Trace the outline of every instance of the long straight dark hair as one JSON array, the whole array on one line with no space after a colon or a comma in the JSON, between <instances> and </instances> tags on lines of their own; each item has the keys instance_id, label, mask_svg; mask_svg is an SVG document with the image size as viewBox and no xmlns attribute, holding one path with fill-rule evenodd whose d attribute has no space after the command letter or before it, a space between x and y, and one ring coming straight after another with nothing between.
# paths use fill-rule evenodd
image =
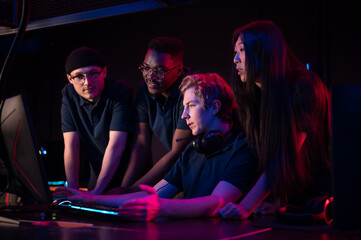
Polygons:
<instances>
[{"instance_id":1,"label":"long straight dark hair","mask_svg":"<svg viewBox=\"0 0 361 240\"><path fill-rule=\"evenodd\" d=\"M286 195L295 191L295 186L304 185L312 181L313 173L313 166L327 163L328 141L330 130L329 92L317 75L306 68L294 55L288 47L280 30L272 21L256 21L235 30L233 36L233 44L240 37L243 43L246 56L246 82L241 82L238 76L234 77L231 85L234 92L234 96L239 107L239 116L241 124L245 130L248 138L250 147L259 159L261 168L266 174L269 185L275 194L285 199ZM308 134L300 152L297 148L299 139L299 133L304 131ZM261 88L257 87L256 82L261 84ZM311 119L302 119L308 115ZM311 109L318 109L317 113Z\"/></svg>"}]
</instances>

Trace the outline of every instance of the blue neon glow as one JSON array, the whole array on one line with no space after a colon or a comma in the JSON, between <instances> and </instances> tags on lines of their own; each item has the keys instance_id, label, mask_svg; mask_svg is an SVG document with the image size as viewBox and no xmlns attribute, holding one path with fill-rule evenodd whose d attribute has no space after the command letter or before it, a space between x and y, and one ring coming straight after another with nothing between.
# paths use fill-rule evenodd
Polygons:
<instances>
[{"instance_id":1,"label":"blue neon glow","mask_svg":"<svg viewBox=\"0 0 361 240\"><path fill-rule=\"evenodd\" d=\"M79 206L69 205L68 206L74 209L87 211L92 212L101 213L111 215L118 215L118 212L106 210L95 209L86 207Z\"/></svg>"},{"instance_id":2,"label":"blue neon glow","mask_svg":"<svg viewBox=\"0 0 361 240\"><path fill-rule=\"evenodd\" d=\"M45 148L41 147L40 146L39 153L41 155L46 155L47 154L47 150Z\"/></svg>"},{"instance_id":3,"label":"blue neon glow","mask_svg":"<svg viewBox=\"0 0 361 240\"><path fill-rule=\"evenodd\" d=\"M66 182L67 181L48 181L48 185L55 186L65 186Z\"/></svg>"},{"instance_id":4,"label":"blue neon glow","mask_svg":"<svg viewBox=\"0 0 361 240\"><path fill-rule=\"evenodd\" d=\"M92 212L105 214L109 215L113 215L117 216L119 212L115 211L108 210L96 209L88 207L73 205L72 206L72 202L68 200L65 200L57 205L62 206L71 207L69 208L80 210Z\"/></svg>"},{"instance_id":5,"label":"blue neon glow","mask_svg":"<svg viewBox=\"0 0 361 240\"><path fill-rule=\"evenodd\" d=\"M308 63L306 63L306 67L309 71L310 69L310 64Z\"/></svg>"}]
</instances>

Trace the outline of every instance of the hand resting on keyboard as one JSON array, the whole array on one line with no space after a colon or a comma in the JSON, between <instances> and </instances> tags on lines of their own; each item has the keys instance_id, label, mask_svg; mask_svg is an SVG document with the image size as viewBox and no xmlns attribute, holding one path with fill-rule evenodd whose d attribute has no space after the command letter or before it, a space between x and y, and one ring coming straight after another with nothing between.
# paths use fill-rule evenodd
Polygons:
<instances>
[{"instance_id":1,"label":"hand resting on keyboard","mask_svg":"<svg viewBox=\"0 0 361 240\"><path fill-rule=\"evenodd\" d=\"M93 196L94 195L90 195L87 191L79 190L67 187L58 187L60 188L56 188L54 192L52 194L53 199L56 200L63 200L67 199L68 200L86 203L92 202Z\"/></svg>"}]
</instances>

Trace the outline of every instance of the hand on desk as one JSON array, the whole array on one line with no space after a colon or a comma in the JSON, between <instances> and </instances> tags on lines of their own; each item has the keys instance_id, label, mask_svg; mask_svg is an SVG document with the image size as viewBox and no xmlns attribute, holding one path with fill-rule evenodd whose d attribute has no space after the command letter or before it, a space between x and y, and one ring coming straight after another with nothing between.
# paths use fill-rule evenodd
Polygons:
<instances>
[{"instance_id":1,"label":"hand on desk","mask_svg":"<svg viewBox=\"0 0 361 240\"><path fill-rule=\"evenodd\" d=\"M109 195L105 196L99 195L98 196L89 194L89 192L84 191L66 187L61 187L57 188L53 195L59 198L59 197L73 201L79 201L84 203L97 202L109 206L116 206L122 202L124 203L118 206L119 210L118 215L127 219L141 221L149 221L159 216L161 208L160 200L154 188L144 185L139 185L138 191L142 191L147 193L146 197L139 197L140 195L135 193L131 193L122 195ZM143 193L141 196L145 196Z\"/></svg>"},{"instance_id":2,"label":"hand on desk","mask_svg":"<svg viewBox=\"0 0 361 240\"><path fill-rule=\"evenodd\" d=\"M91 192L80 190L75 189L67 187L58 187L60 188L56 188L52 195L54 199L62 199L60 198L68 199L73 201L90 202L92 201L93 197L93 196L91 193Z\"/></svg>"},{"instance_id":3,"label":"hand on desk","mask_svg":"<svg viewBox=\"0 0 361 240\"><path fill-rule=\"evenodd\" d=\"M247 219L250 214L249 213L241 204L236 204L231 202L227 204L224 207L218 211L218 213L222 218L227 219Z\"/></svg>"},{"instance_id":4,"label":"hand on desk","mask_svg":"<svg viewBox=\"0 0 361 240\"><path fill-rule=\"evenodd\" d=\"M140 190L147 192L149 195L145 197L139 198L135 198L127 201L122 205L119 206L120 211L118 215L127 219L139 221L148 221L152 220L160 215L161 207L160 200L154 188L146 185L139 185Z\"/></svg>"},{"instance_id":5,"label":"hand on desk","mask_svg":"<svg viewBox=\"0 0 361 240\"><path fill-rule=\"evenodd\" d=\"M251 213L241 204L228 203L228 204L218 211L218 214L222 216L222 218L227 219L247 219ZM263 201L263 202L259 204L255 210L253 212L254 214L265 215L274 214L276 210L279 206L279 202L272 203L265 201Z\"/></svg>"},{"instance_id":6,"label":"hand on desk","mask_svg":"<svg viewBox=\"0 0 361 240\"><path fill-rule=\"evenodd\" d=\"M280 207L280 202L278 198L276 201L272 202L264 201L258 205L254 211L252 212L255 214L262 215L266 215L275 214L277 209Z\"/></svg>"}]
</instances>

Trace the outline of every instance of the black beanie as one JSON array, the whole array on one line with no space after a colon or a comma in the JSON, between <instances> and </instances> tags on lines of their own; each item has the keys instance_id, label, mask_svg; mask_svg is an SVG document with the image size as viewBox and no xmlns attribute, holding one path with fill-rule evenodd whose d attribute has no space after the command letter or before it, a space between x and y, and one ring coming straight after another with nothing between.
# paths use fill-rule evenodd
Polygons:
<instances>
[{"instance_id":1,"label":"black beanie","mask_svg":"<svg viewBox=\"0 0 361 240\"><path fill-rule=\"evenodd\" d=\"M69 74L74 70L82 67L91 66L98 66L102 68L105 66L105 62L103 58L100 53L96 50L91 48L85 47L81 47L72 51L68 57L66 61L65 68L66 73Z\"/></svg>"}]
</instances>

